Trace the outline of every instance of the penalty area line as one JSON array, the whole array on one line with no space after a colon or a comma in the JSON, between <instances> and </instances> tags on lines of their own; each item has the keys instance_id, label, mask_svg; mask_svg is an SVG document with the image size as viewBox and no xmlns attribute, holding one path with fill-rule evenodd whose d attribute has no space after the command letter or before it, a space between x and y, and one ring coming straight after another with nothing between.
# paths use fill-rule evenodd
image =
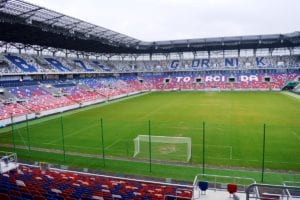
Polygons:
<instances>
[{"instance_id":1,"label":"penalty area line","mask_svg":"<svg viewBox=\"0 0 300 200\"><path fill-rule=\"evenodd\" d=\"M299 140L300 140L300 136L294 131L292 131L292 134Z\"/></svg>"},{"instance_id":2,"label":"penalty area line","mask_svg":"<svg viewBox=\"0 0 300 200\"><path fill-rule=\"evenodd\" d=\"M111 147L115 145L121 141L121 138L117 139L117 140L106 147L105 146L105 150L107 150L111 148Z\"/></svg>"},{"instance_id":3,"label":"penalty area line","mask_svg":"<svg viewBox=\"0 0 300 200\"><path fill-rule=\"evenodd\" d=\"M229 155L229 160L233 160L233 154L232 156L233 152L233 147L230 145L206 145L208 146L217 147L218 148L222 148L229 149ZM228 158L219 158L222 159L228 159Z\"/></svg>"}]
</instances>

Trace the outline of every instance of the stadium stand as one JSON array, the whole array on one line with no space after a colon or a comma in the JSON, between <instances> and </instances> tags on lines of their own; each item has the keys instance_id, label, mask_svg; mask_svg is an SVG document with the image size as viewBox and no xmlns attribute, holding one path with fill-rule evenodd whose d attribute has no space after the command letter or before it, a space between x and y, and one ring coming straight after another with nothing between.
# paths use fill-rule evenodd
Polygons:
<instances>
[{"instance_id":1,"label":"stadium stand","mask_svg":"<svg viewBox=\"0 0 300 200\"><path fill-rule=\"evenodd\" d=\"M182 60L156 61L151 61L147 60L143 61L116 61L118 60L111 61L67 58L59 57L46 57L34 55L20 54L1 54L0 59L3 64L11 66L4 72L17 73L58 72L62 73L67 72L115 72L119 73L138 72L168 72L181 71L179 72L190 71L217 70L226 70L224 71L233 70L233 71L240 70L249 70L278 69L299 69L300 65L300 60L299 56L276 56L254 57L248 57L216 58L193 59L193 60L186 59Z\"/></svg>"},{"instance_id":2,"label":"stadium stand","mask_svg":"<svg viewBox=\"0 0 300 200\"><path fill-rule=\"evenodd\" d=\"M70 68L64 65L58 60L54 58L45 58L45 60L49 62L50 66L51 65L59 71L62 72L72 71L69 69Z\"/></svg>"},{"instance_id":3,"label":"stadium stand","mask_svg":"<svg viewBox=\"0 0 300 200\"><path fill-rule=\"evenodd\" d=\"M245 36L146 42L83 21L21 0L7 1L0 1L0 26L1 30L0 55L0 127L31 119L62 112L150 91L269 91L292 90L295 94L300 94L300 33ZM97 200L116 199L156 200L213 199L246 199L247 195L255 199L291 199L300 196L300 193L292 193L284 184L276 194L273 189L269 190L258 190L255 181L251 179L249 184L240 185L237 181L218 182L204 179L202 174L199 180L194 181L193 186L179 185L152 181L132 179L56 169L41 169L36 166L14 163L14 170L8 170L9 160L5 154L0 161L0 200L58 200L93 199Z\"/></svg>"},{"instance_id":4,"label":"stadium stand","mask_svg":"<svg viewBox=\"0 0 300 200\"><path fill-rule=\"evenodd\" d=\"M10 170L1 172L0 177L0 194L1 200L34 200L36 199L41 200L45 199L56 200L72 200L79 199L86 200L90 199L101 200L129 199L144 200L171 200L204 199L208 200L219 199L232 199L236 200L253 199L297 199L300 193L300 189L297 182L285 182L281 185L258 184L252 179L246 178L225 176L202 174L196 175L193 186L187 183L169 183L158 181L115 176L83 172L54 168L49 168L48 163L42 163L38 166L34 165L18 164L15 153L8 153L7 151L0 161L1 165L1 170L4 165L11 166ZM208 181L204 180L211 179Z\"/></svg>"},{"instance_id":5,"label":"stadium stand","mask_svg":"<svg viewBox=\"0 0 300 200\"><path fill-rule=\"evenodd\" d=\"M75 64L77 64L79 67L83 68L84 71L89 72L95 71L94 68L86 64L84 61L80 60L76 59L78 60L73 60Z\"/></svg>"},{"instance_id":6,"label":"stadium stand","mask_svg":"<svg viewBox=\"0 0 300 200\"><path fill-rule=\"evenodd\" d=\"M20 104L32 111L38 113L42 111L54 109L56 108L68 106L73 104L75 103L62 96L58 97L55 97L48 93L48 92L41 88L41 86L36 85L34 86L28 86L18 87L8 88L8 90L11 94L15 95L18 99L23 101Z\"/></svg>"},{"instance_id":7,"label":"stadium stand","mask_svg":"<svg viewBox=\"0 0 300 200\"><path fill-rule=\"evenodd\" d=\"M32 166L22 165L18 169L0 175L0 195L1 199L18 199L22 200L29 199L36 199L40 200L45 199L62 199L71 200L80 199L84 200L91 199L99 200L120 199L151 199L162 200L167 199L168 196L183 200L192 198L192 190L191 186L188 186L141 180L132 179L109 176L62 170L54 169L41 170L40 168Z\"/></svg>"},{"instance_id":8,"label":"stadium stand","mask_svg":"<svg viewBox=\"0 0 300 200\"><path fill-rule=\"evenodd\" d=\"M31 64L30 64L24 59L19 56L18 56L7 54L8 55L4 55L4 56L10 64L15 66L19 69L14 71L21 72L27 72L31 73L33 72L37 72L37 70L35 66Z\"/></svg>"},{"instance_id":9,"label":"stadium stand","mask_svg":"<svg viewBox=\"0 0 300 200\"><path fill-rule=\"evenodd\" d=\"M102 71L107 72L113 71L111 67L107 65L103 64L100 63L100 61L94 60L92 60L91 63L92 63Z\"/></svg>"},{"instance_id":10,"label":"stadium stand","mask_svg":"<svg viewBox=\"0 0 300 200\"><path fill-rule=\"evenodd\" d=\"M27 109L23 106L17 103L11 103L9 104L0 104L0 120L3 120L9 118L13 116L14 117L25 115L30 113L33 112Z\"/></svg>"},{"instance_id":11,"label":"stadium stand","mask_svg":"<svg viewBox=\"0 0 300 200\"><path fill-rule=\"evenodd\" d=\"M181 90L218 91L263 90L261 91L271 90L280 91L289 81L297 81L300 75L300 71L295 70L286 73L274 72L263 73L259 71L252 72L246 71L221 71L217 72L213 71L206 72L198 71L165 72L157 74L120 74L117 76L109 75L91 78L56 79L36 80L31 79L19 81L12 80L0 81L3 91L6 90L6 95L1 96L2 102L6 104L1 115L1 119L9 118L11 114L14 116L25 115L33 111L37 116L51 114L63 111L55 108L63 108L63 110L73 109L77 107L98 103L139 93L146 91L163 90ZM55 69L67 70L63 64L52 57L51 61L56 63L52 70ZM86 69L82 67L76 66L80 70L85 71ZM298 86L294 92L299 90ZM82 60L81 64L84 64Z\"/></svg>"}]
</instances>

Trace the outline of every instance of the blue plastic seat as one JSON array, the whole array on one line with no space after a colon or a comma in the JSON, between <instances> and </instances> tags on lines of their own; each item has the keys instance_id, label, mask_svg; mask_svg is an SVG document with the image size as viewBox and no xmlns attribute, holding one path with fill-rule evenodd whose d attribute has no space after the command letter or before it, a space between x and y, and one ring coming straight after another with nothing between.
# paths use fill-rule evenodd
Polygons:
<instances>
[{"instance_id":1,"label":"blue plastic seat","mask_svg":"<svg viewBox=\"0 0 300 200\"><path fill-rule=\"evenodd\" d=\"M200 189L202 194L205 194L207 189L208 189L208 182L206 181L199 181L198 184L199 189Z\"/></svg>"}]
</instances>

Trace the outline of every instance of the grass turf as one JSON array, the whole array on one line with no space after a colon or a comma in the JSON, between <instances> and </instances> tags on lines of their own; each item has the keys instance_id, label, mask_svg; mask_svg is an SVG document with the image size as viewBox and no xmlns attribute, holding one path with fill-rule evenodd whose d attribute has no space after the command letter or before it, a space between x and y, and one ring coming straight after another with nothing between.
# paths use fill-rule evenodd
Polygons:
<instances>
[{"instance_id":1,"label":"grass turf","mask_svg":"<svg viewBox=\"0 0 300 200\"><path fill-rule=\"evenodd\" d=\"M101 154L100 118L103 117L105 154L124 157L132 157L134 149L133 140L138 134L148 134L148 120L151 120L151 131L152 135L183 136L192 138L192 163L202 163L202 122L205 121L205 130L206 134L205 141L205 160L207 164L215 166L255 168L261 168L262 152L263 124L266 123L266 142L265 167L271 169L300 171L300 117L300 100L280 93L269 92L157 92L134 98L125 100L112 104L96 106L80 111L70 112L64 115L62 119L58 115L30 121L28 129L29 135L27 135L26 123L17 124L13 126L15 144L20 145L53 149L62 149L62 127L64 136L65 150L84 153ZM1 130L0 139L1 143L14 143L10 128L8 127Z\"/></svg>"}]
</instances>

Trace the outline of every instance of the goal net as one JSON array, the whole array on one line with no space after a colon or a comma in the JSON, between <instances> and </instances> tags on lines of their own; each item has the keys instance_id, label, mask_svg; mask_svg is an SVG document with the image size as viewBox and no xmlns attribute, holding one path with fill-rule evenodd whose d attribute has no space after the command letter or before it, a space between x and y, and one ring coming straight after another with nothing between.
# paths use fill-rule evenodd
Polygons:
<instances>
[{"instance_id":1,"label":"goal net","mask_svg":"<svg viewBox=\"0 0 300 200\"><path fill-rule=\"evenodd\" d=\"M145 135L138 135L134 140L134 157L143 158L148 158L149 156L150 150L149 145L151 145L151 154L152 159L157 160L163 160L180 161L189 162L191 158L191 138L187 137L181 137L159 136L153 136ZM151 144L150 143L151 140Z\"/></svg>"}]
</instances>

